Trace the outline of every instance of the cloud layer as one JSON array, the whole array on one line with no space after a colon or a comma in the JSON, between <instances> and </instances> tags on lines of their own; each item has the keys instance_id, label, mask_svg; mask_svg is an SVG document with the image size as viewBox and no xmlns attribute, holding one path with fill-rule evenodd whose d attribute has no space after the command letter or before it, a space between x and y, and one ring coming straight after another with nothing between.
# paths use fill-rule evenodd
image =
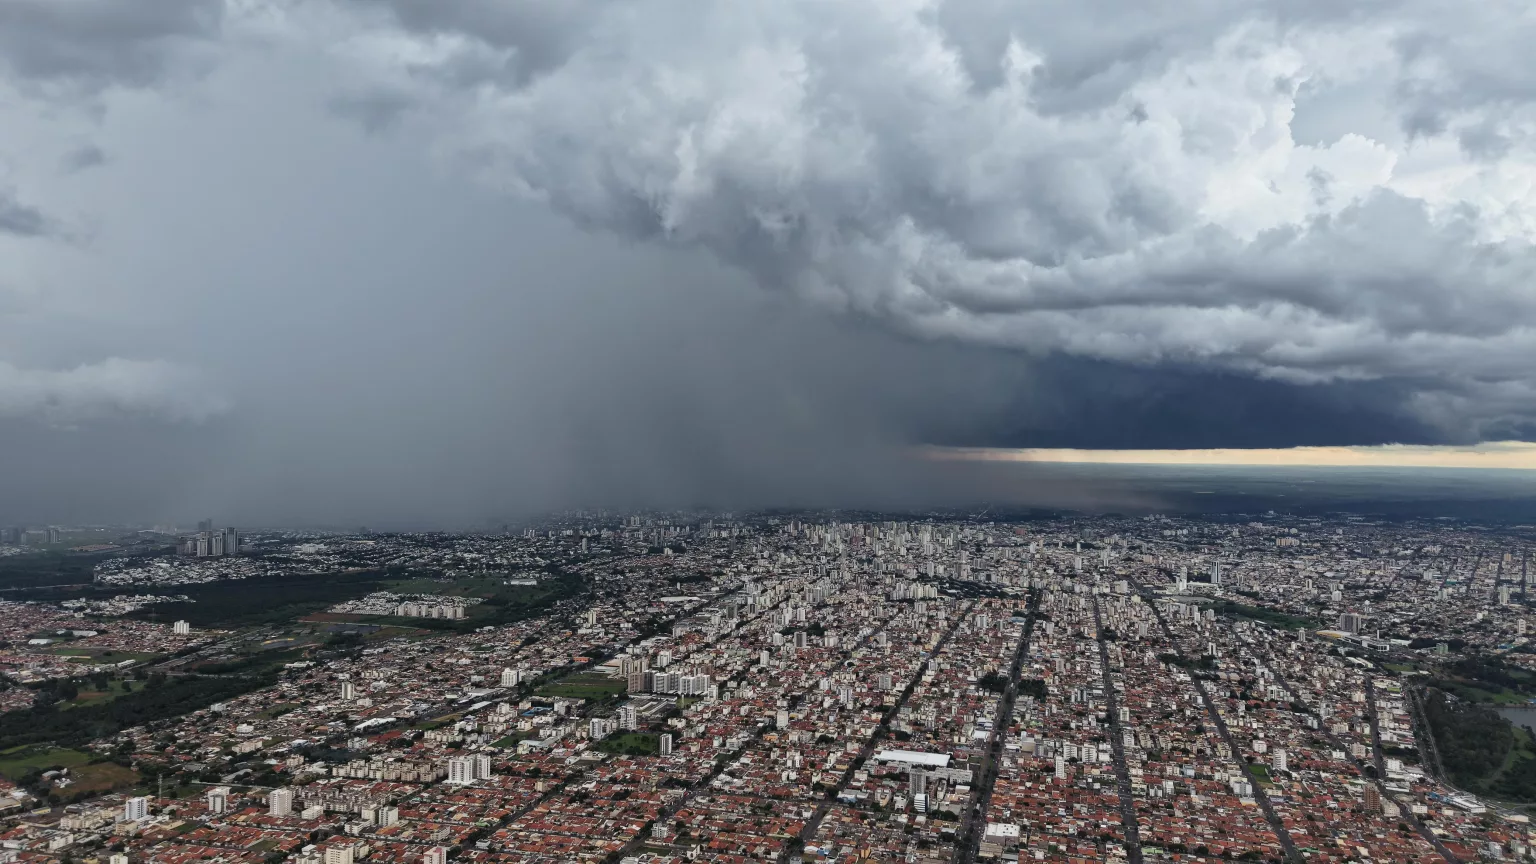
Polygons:
<instances>
[{"instance_id":1,"label":"cloud layer","mask_svg":"<svg viewBox=\"0 0 1536 864\"><path fill-rule=\"evenodd\" d=\"M0 449L51 454L7 478L16 501L80 518L193 510L312 519L474 518L552 503L908 503L1028 490L978 464L958 483L895 459L916 444L1085 448L1272 447L1536 439L1534 255L1536 30L1527 5L1498 0L1455 8L1422 0L1194 0L1154 9L1120 0L748 0L741 2L562 0L0 0L0 435ZM112 482L99 511L57 483L59 462Z\"/></svg>"},{"instance_id":2,"label":"cloud layer","mask_svg":"<svg viewBox=\"0 0 1536 864\"><path fill-rule=\"evenodd\" d=\"M619 4L394 3L361 19L336 50L355 61L358 91L394 116L413 106L480 175L588 225L647 240L704 247L768 284L923 335L1129 364L1184 364L1303 384L1356 380L1413 382L1408 408L1458 439L1529 427L1533 416L1531 356L1536 356L1536 206L1529 203L1536 174L1536 75L1525 50L1536 29L1525 5L1496 2L1450 12L1438 4L1184 4L1164 13L1112 2L1013 4L976 0L853 0L699 5L666 0Z\"/></svg>"}]
</instances>

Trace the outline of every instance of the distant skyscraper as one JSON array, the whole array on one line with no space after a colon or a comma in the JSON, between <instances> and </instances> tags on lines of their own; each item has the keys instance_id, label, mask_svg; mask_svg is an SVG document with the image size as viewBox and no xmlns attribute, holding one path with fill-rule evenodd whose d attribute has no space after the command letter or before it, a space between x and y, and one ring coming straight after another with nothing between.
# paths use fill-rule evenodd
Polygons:
<instances>
[{"instance_id":1,"label":"distant skyscraper","mask_svg":"<svg viewBox=\"0 0 1536 864\"><path fill-rule=\"evenodd\" d=\"M226 527L223 531L223 554L231 556L238 555L240 543L238 532L234 527Z\"/></svg>"},{"instance_id":2,"label":"distant skyscraper","mask_svg":"<svg viewBox=\"0 0 1536 864\"><path fill-rule=\"evenodd\" d=\"M124 807L124 821L140 821L147 817L148 813L148 809L147 799L143 797L134 797L127 800Z\"/></svg>"},{"instance_id":3,"label":"distant skyscraper","mask_svg":"<svg viewBox=\"0 0 1536 864\"><path fill-rule=\"evenodd\" d=\"M291 816L294 798L292 790L285 788L280 788L272 791L269 797L269 815L276 816Z\"/></svg>"}]
</instances>

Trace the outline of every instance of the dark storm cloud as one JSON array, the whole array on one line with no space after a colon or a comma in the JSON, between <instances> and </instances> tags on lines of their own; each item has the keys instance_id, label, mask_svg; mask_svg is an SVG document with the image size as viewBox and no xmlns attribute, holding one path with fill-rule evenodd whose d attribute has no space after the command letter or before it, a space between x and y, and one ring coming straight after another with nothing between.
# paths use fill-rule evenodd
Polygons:
<instances>
[{"instance_id":1,"label":"dark storm cloud","mask_svg":"<svg viewBox=\"0 0 1536 864\"><path fill-rule=\"evenodd\" d=\"M24 198L0 198L6 285L0 309L0 444L102 470L99 514L344 522L466 521L559 504L918 504L965 499L1123 501L1124 490L1074 488L907 459L913 446L1233 447L1477 440L1536 432L1533 153L1529 22L1513 4L1190 2L1154 8L1105 0L780 0L726 4L528 0L156 0L0 0L0 157ZM42 462L10 478L31 499L77 517L91 504L49 487ZM87 244L38 243L56 212L100 226ZM77 113L58 93L88 92L91 111ZM190 60L200 74L188 86L165 87Z\"/></svg>"},{"instance_id":2,"label":"dark storm cloud","mask_svg":"<svg viewBox=\"0 0 1536 864\"><path fill-rule=\"evenodd\" d=\"M1520 193L1536 164L1524 127L1536 111L1536 69L1526 49L1533 25L1517 6L1494 2L1461 14L1431 3L1192 3L1151 10L1115 2L1015 4L988 0L690 5L670 1L551 9L542 3L445 5L395 1L396 39L417 40L419 51L360 51L361 67L427 107L444 144L497 184L534 197L581 224L672 245L704 247L759 280L915 335L1152 368L1168 364L1308 385L1370 380L1450 441L1523 426L1536 409L1509 415L1516 390L1530 391L1536 304L1527 288L1536 269L1536 216ZM533 40L551 46L529 62L538 73L504 77L486 56L526 57ZM1306 138L1292 137L1290 124L1305 108Z\"/></svg>"},{"instance_id":3,"label":"dark storm cloud","mask_svg":"<svg viewBox=\"0 0 1536 864\"><path fill-rule=\"evenodd\" d=\"M187 42L215 35L224 17L225 0L154 0L150 2L120 2L116 0L8 0L0 5L0 64L22 81L74 84L95 88L113 85L143 86L152 83L164 73L175 52Z\"/></svg>"},{"instance_id":4,"label":"dark storm cloud","mask_svg":"<svg viewBox=\"0 0 1536 864\"><path fill-rule=\"evenodd\" d=\"M1412 390L1407 384L1377 381L1299 386L1194 368L1139 368L1094 361L1056 359L1034 364L1027 382L1013 391L1009 402L959 416L932 418L927 438L935 443L965 447L1124 449L1272 448L1308 446L1445 443L1445 433L1413 416L1403 405Z\"/></svg>"}]
</instances>

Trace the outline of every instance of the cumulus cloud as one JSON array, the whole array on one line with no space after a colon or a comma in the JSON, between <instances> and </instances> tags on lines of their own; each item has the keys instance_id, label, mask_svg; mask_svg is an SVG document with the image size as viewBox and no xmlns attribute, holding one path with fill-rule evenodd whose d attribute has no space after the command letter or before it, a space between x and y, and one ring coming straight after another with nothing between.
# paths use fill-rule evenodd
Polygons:
<instances>
[{"instance_id":1,"label":"cumulus cloud","mask_svg":"<svg viewBox=\"0 0 1536 864\"><path fill-rule=\"evenodd\" d=\"M51 424L64 425L111 418L141 416L176 421L203 421L230 410L231 400L197 372L166 362L111 358L104 361L61 370L26 369L0 361L0 417L41 420Z\"/></svg>"},{"instance_id":2,"label":"cumulus cloud","mask_svg":"<svg viewBox=\"0 0 1536 864\"><path fill-rule=\"evenodd\" d=\"M1203 368L1298 384L1385 380L1405 393L1403 407L1456 439L1532 428L1530 357L1536 356L1536 198L1536 64L1528 52L1536 27L1523 4L1494 2L1453 9L1426 2L1318 3L1188 3L1157 10L1119 2L1004 3L997 0L792 0L723 4L646 0L623 4L388 1L368 7L332 47L394 121L411 105L443 145L497 186L541 201L580 224L657 242L706 248L770 285L914 334L1122 364Z\"/></svg>"}]
</instances>

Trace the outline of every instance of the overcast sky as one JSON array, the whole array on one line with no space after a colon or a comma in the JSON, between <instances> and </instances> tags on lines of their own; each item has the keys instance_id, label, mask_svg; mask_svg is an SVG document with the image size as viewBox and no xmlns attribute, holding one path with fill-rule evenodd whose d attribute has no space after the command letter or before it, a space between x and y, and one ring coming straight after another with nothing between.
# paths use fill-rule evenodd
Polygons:
<instances>
[{"instance_id":1,"label":"overcast sky","mask_svg":"<svg viewBox=\"0 0 1536 864\"><path fill-rule=\"evenodd\" d=\"M1121 0L772 0L714 4L687 0L0 0L0 520L173 519L363 522L496 519L528 508L576 503L913 503L977 493L897 455L906 447L1241 448L1536 440L1536 55L1536 18L1523 2L1184 2L1155 9Z\"/></svg>"}]
</instances>

